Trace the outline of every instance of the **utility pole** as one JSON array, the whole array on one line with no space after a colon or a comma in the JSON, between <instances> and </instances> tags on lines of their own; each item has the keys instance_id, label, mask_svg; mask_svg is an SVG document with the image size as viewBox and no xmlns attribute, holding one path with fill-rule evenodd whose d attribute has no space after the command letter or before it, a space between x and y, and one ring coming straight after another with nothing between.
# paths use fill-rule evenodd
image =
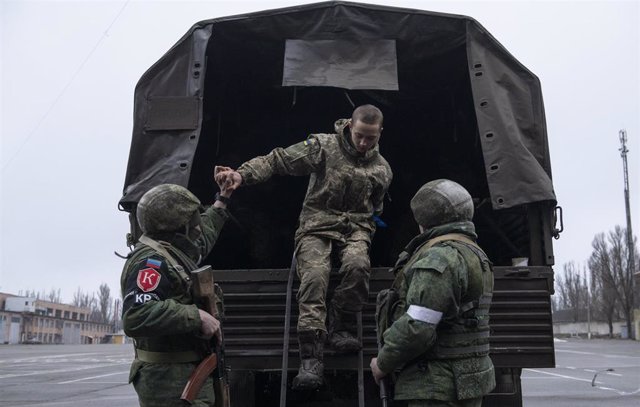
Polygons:
<instances>
[{"instance_id":1,"label":"utility pole","mask_svg":"<svg viewBox=\"0 0 640 407\"><path fill-rule=\"evenodd\" d=\"M587 339L590 340L591 338L591 286L590 279L586 276L590 276L590 270L589 272L586 266L584 269L584 277L585 283L587 290Z\"/></svg>"},{"instance_id":2,"label":"utility pole","mask_svg":"<svg viewBox=\"0 0 640 407\"><path fill-rule=\"evenodd\" d=\"M635 247L633 243L633 237L631 219L629 184L628 175L627 156L628 150L626 146L627 138L626 130L623 129L619 131L619 137L621 144L621 148L619 149L623 162L624 184L624 190L625 200L627 231L628 263L631 278L632 292L635 298L633 304L634 308L638 300L635 285L635 259L634 257ZM630 335L635 339L637 335L633 331L633 327L627 327Z\"/></svg>"}]
</instances>

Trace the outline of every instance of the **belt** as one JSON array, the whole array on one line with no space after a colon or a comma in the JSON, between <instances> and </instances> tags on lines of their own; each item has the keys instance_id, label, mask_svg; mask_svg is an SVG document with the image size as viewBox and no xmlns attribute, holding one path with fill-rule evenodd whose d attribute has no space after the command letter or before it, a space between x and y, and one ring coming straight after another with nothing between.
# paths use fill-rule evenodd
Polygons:
<instances>
[{"instance_id":1,"label":"belt","mask_svg":"<svg viewBox=\"0 0 640 407\"><path fill-rule=\"evenodd\" d=\"M161 352L149 351L138 349L136 349L136 358L143 362L152 363L181 363L198 362L202 360L203 358L198 352L192 351Z\"/></svg>"}]
</instances>

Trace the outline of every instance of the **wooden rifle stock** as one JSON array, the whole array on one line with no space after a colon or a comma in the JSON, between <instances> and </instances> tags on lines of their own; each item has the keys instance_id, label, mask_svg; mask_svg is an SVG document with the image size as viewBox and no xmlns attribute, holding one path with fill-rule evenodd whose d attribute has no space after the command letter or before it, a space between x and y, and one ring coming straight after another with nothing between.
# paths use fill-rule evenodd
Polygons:
<instances>
[{"instance_id":1,"label":"wooden rifle stock","mask_svg":"<svg viewBox=\"0 0 640 407\"><path fill-rule=\"evenodd\" d=\"M221 325L220 332L220 346L217 347L217 352L213 353L201 362L195 369L186 385L181 398L191 404L193 400L199 392L207 377L215 370L218 373L214 379L215 407L230 407L230 400L229 387L226 368L224 360L224 341ZM199 304L200 308L215 317L221 322L217 311L216 302L217 296L215 292L215 288L213 276L213 271L210 266L205 266L191 272L193 279L193 289L194 297ZM211 351L216 350L215 343L215 338L212 338Z\"/></svg>"}]
</instances>

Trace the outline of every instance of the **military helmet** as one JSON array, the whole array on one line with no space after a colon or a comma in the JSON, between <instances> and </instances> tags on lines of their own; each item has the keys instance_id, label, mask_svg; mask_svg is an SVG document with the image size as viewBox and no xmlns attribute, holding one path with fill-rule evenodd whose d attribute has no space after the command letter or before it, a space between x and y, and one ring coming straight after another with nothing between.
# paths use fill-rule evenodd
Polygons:
<instances>
[{"instance_id":1,"label":"military helmet","mask_svg":"<svg viewBox=\"0 0 640 407\"><path fill-rule=\"evenodd\" d=\"M471 196L465 188L453 181L445 179L438 179L424 184L417 192L411 200L410 205L417 223L421 226L427 228L452 222L459 221L468 221L472 220L474 212L474 207Z\"/></svg>"},{"instance_id":2,"label":"military helmet","mask_svg":"<svg viewBox=\"0 0 640 407\"><path fill-rule=\"evenodd\" d=\"M198 210L200 205L200 201L195 195L185 188L181 186L173 184L163 184L152 188L143 195L138 204L137 209L137 219L142 231L146 234L153 234L163 232L169 232L180 231L184 226L188 225L193 216Z\"/></svg>"}]
</instances>

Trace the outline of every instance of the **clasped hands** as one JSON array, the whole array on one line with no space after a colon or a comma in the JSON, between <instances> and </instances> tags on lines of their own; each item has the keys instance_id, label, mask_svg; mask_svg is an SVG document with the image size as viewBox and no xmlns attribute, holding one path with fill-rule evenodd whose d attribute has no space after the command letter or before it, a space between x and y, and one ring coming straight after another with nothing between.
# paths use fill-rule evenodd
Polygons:
<instances>
[{"instance_id":1,"label":"clasped hands","mask_svg":"<svg viewBox=\"0 0 640 407\"><path fill-rule=\"evenodd\" d=\"M229 167L223 166L215 166L214 171L214 177L215 181L218 185L223 196L228 193L229 195L239 187L242 183L242 176L236 171Z\"/></svg>"}]
</instances>

